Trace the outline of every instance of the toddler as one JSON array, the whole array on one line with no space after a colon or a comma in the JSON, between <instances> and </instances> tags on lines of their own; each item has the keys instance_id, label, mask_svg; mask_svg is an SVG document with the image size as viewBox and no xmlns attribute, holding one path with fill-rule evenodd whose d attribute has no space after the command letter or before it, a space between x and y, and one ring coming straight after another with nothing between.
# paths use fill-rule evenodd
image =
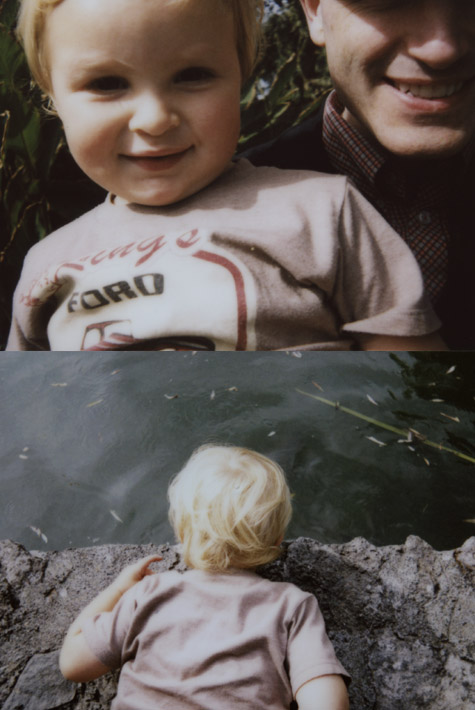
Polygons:
<instances>
[{"instance_id":1,"label":"toddler","mask_svg":"<svg viewBox=\"0 0 475 710\"><path fill-rule=\"evenodd\" d=\"M436 349L442 344L435 332L440 324L427 304L418 267L408 247L344 177L255 167L245 160L232 161L240 130L240 91L255 62L259 35L260 0L22 0L18 28L35 80L49 96L62 121L70 151L85 173L110 193L104 203L35 245L27 256L14 299L13 322L7 349L97 350L118 349L164 350L387 349Z\"/></svg>"},{"instance_id":2,"label":"toddler","mask_svg":"<svg viewBox=\"0 0 475 710\"><path fill-rule=\"evenodd\" d=\"M300 710L348 710L348 698L343 677L348 675L335 656L315 597L289 583L269 581L257 575L254 568L275 559L291 514L290 494L281 467L266 457L241 447L205 446L197 450L169 487L170 519L182 547L183 559L190 568L183 573L172 571L154 574L149 565L160 557L152 555L125 569L118 578L86 607L70 627L60 653L60 668L67 678L82 683L121 666L117 695L111 706L113 710L157 710L162 707L180 710L250 710L288 710L294 698Z\"/></svg>"}]
</instances>

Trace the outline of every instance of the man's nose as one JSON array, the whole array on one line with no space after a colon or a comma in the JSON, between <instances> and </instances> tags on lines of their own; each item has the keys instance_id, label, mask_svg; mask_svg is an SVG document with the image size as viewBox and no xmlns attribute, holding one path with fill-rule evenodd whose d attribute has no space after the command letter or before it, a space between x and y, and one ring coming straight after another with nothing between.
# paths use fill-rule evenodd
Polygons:
<instances>
[{"instance_id":1,"label":"man's nose","mask_svg":"<svg viewBox=\"0 0 475 710\"><path fill-rule=\"evenodd\" d=\"M136 132L142 132L154 136L158 136L179 125L180 121L179 115L167 99L160 95L154 92L152 92L138 96L135 103L133 113L129 121L129 130Z\"/></svg>"},{"instance_id":2,"label":"man's nose","mask_svg":"<svg viewBox=\"0 0 475 710\"><path fill-rule=\"evenodd\" d=\"M415 12L410 20L411 26L408 32L408 50L412 57L434 70L443 70L449 68L470 52L474 52L475 34L475 2L473 9L468 3L464 3L464 13L454 0L426 0L414 6Z\"/></svg>"}]
</instances>

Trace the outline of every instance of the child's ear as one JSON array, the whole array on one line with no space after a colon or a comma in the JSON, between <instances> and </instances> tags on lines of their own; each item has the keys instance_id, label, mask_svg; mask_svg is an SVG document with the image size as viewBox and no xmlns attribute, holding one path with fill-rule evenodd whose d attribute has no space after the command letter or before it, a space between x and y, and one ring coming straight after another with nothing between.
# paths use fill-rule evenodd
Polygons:
<instances>
[{"instance_id":1,"label":"child's ear","mask_svg":"<svg viewBox=\"0 0 475 710\"><path fill-rule=\"evenodd\" d=\"M321 4L320 0L300 0L303 9L305 14L310 36L312 41L315 45L323 47L325 44L325 40L322 19Z\"/></svg>"}]
</instances>

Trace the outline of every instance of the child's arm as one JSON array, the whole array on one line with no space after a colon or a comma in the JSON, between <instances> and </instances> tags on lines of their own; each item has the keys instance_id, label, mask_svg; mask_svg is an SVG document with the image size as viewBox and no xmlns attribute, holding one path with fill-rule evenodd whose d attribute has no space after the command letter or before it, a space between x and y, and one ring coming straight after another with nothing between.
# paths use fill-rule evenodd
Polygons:
<instances>
[{"instance_id":1,"label":"child's arm","mask_svg":"<svg viewBox=\"0 0 475 710\"><path fill-rule=\"evenodd\" d=\"M91 601L89 605L81 612L69 628L61 649L59 663L61 672L67 679L77 682L83 682L97 678L111 670L98 660L90 650L82 632L82 628L86 620L102 612L111 611L125 592L146 576L154 573L149 568L150 563L163 559L157 555L151 555L125 568L111 584Z\"/></svg>"},{"instance_id":2,"label":"child's arm","mask_svg":"<svg viewBox=\"0 0 475 710\"><path fill-rule=\"evenodd\" d=\"M437 331L431 334L420 336L410 336L404 337L380 335L364 335L354 334L357 340L361 349L371 351L447 351L448 349Z\"/></svg>"},{"instance_id":3,"label":"child's arm","mask_svg":"<svg viewBox=\"0 0 475 710\"><path fill-rule=\"evenodd\" d=\"M349 710L349 701L345 683L341 675L325 675L313 679L307 682L299 688L296 694L296 699L299 710Z\"/></svg>"}]
</instances>

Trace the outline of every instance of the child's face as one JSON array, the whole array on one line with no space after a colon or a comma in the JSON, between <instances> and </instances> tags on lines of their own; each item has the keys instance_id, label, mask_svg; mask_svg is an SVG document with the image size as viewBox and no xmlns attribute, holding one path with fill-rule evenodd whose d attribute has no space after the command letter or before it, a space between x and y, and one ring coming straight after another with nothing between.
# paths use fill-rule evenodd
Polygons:
<instances>
[{"instance_id":1,"label":"child's face","mask_svg":"<svg viewBox=\"0 0 475 710\"><path fill-rule=\"evenodd\" d=\"M74 158L88 176L109 191L129 201L145 205L159 206L175 202L200 190L226 169L234 152L239 135L239 107L241 75L235 40L232 14L223 10L221 0L199 0L184 3L167 0L64 0L49 16L46 31L46 41L54 102L64 126L69 147Z\"/></svg>"}]
</instances>

